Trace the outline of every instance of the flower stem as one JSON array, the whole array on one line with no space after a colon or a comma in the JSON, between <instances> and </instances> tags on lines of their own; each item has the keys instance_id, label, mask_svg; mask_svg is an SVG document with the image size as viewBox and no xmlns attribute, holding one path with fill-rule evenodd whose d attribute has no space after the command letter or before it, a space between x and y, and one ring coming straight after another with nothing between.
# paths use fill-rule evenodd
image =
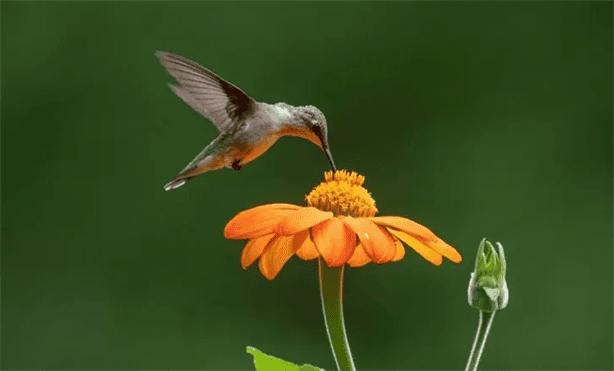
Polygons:
<instances>
[{"instance_id":1,"label":"flower stem","mask_svg":"<svg viewBox=\"0 0 614 371\"><path fill-rule=\"evenodd\" d=\"M482 355L489 332L493 322L496 311L490 312L492 313L487 312L479 311L479 320L476 335L469 358L465 371L476 371ZM488 322L487 326L483 329L483 324L485 318ZM479 350L476 353L476 347L479 342L480 344Z\"/></svg>"},{"instance_id":2,"label":"flower stem","mask_svg":"<svg viewBox=\"0 0 614 371\"><path fill-rule=\"evenodd\" d=\"M344 266L332 268L328 267L322 258L319 258L319 267L320 289L323 310L326 328L338 371L355 371L356 369L351 354L350 349L345 330L342 305L342 295Z\"/></svg>"}]
</instances>

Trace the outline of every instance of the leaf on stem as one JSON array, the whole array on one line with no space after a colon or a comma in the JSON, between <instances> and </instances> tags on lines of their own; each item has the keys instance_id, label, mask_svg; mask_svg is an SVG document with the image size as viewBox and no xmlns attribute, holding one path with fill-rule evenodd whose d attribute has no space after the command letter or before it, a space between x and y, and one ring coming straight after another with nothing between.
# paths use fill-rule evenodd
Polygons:
<instances>
[{"instance_id":1,"label":"leaf on stem","mask_svg":"<svg viewBox=\"0 0 614 371\"><path fill-rule=\"evenodd\" d=\"M299 366L284 360L266 354L253 347L249 346L247 348L247 353L250 353L254 358L254 364L257 371L324 371L326 370L307 364Z\"/></svg>"}]
</instances>

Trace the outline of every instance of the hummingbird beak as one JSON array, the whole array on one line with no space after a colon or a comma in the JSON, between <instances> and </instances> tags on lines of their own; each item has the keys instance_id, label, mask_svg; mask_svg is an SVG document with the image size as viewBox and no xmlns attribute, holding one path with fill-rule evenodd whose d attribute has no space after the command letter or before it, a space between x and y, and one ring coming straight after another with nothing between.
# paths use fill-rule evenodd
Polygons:
<instances>
[{"instance_id":1,"label":"hummingbird beak","mask_svg":"<svg viewBox=\"0 0 614 371\"><path fill-rule=\"evenodd\" d=\"M329 148L327 144L326 146L323 146L322 148L326 155L329 161L333 171L336 172L337 170L333 160L333 158Z\"/></svg>"},{"instance_id":2,"label":"hummingbird beak","mask_svg":"<svg viewBox=\"0 0 614 371\"><path fill-rule=\"evenodd\" d=\"M317 140L310 139L313 143L319 146L324 152L330 164L333 171L336 172L337 170L333 160L333 158L329 148L328 142L327 135L323 133L320 127L316 125L311 129Z\"/></svg>"}]
</instances>

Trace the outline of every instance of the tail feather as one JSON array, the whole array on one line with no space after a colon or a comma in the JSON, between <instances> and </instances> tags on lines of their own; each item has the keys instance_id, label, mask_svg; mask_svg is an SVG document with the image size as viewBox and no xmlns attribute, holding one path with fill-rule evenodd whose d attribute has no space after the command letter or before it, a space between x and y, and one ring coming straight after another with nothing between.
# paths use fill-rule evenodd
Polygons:
<instances>
[{"instance_id":1,"label":"tail feather","mask_svg":"<svg viewBox=\"0 0 614 371\"><path fill-rule=\"evenodd\" d=\"M165 185L164 187L166 191L172 190L182 186L189 180L200 174L198 167L189 167L183 171L178 175L170 182Z\"/></svg>"},{"instance_id":2,"label":"tail feather","mask_svg":"<svg viewBox=\"0 0 614 371\"><path fill-rule=\"evenodd\" d=\"M164 189L167 191L178 188L179 187L185 184L188 181L185 179L174 179L174 180L168 183L164 186Z\"/></svg>"},{"instance_id":3,"label":"tail feather","mask_svg":"<svg viewBox=\"0 0 614 371\"><path fill-rule=\"evenodd\" d=\"M165 185L165 190L175 189L185 184L189 180L203 173L223 167L218 158L217 161L213 162L209 161L201 166L189 166L172 180L172 181Z\"/></svg>"},{"instance_id":4,"label":"tail feather","mask_svg":"<svg viewBox=\"0 0 614 371\"><path fill-rule=\"evenodd\" d=\"M224 157L220 155L207 155L202 158L202 152L198 157L193 160L186 168L164 187L166 191L177 188L185 184L189 180L203 173L219 169L226 166ZM206 148L203 153L208 149Z\"/></svg>"}]
</instances>

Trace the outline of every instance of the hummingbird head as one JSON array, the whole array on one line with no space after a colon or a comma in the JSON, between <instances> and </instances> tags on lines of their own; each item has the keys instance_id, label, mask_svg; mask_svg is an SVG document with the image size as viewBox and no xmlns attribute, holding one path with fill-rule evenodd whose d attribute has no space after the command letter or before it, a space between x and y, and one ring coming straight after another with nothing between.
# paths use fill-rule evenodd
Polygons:
<instances>
[{"instance_id":1,"label":"hummingbird head","mask_svg":"<svg viewBox=\"0 0 614 371\"><path fill-rule=\"evenodd\" d=\"M327 157L333 170L336 171L336 169L329 146L328 139L327 123L324 114L317 108L313 106L305 106L300 108L301 113L300 115L304 125L308 131L309 131L315 135L310 138L306 138L323 149Z\"/></svg>"}]
</instances>

